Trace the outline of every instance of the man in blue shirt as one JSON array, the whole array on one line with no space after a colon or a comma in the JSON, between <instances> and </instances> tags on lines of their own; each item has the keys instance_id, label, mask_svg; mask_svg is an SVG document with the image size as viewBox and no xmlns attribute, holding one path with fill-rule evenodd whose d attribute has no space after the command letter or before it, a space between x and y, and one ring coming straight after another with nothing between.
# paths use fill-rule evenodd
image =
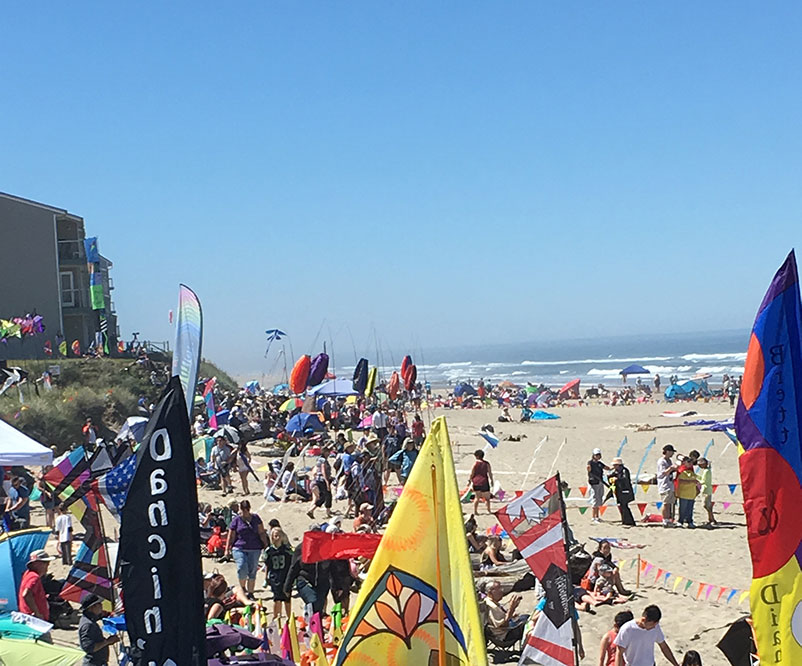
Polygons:
<instances>
[{"instance_id":1,"label":"man in blue shirt","mask_svg":"<svg viewBox=\"0 0 802 666\"><path fill-rule=\"evenodd\" d=\"M418 452L412 439L407 439L404 444L404 448L393 455L388 461L394 465L400 465L400 478L402 485L406 483L406 481L410 474L417 457Z\"/></svg>"},{"instance_id":2,"label":"man in blue shirt","mask_svg":"<svg viewBox=\"0 0 802 666\"><path fill-rule=\"evenodd\" d=\"M23 483L22 477L17 476L12 479L6 504L6 511L11 517L14 524L12 529L24 529L30 526L30 517L29 490Z\"/></svg>"}]
</instances>

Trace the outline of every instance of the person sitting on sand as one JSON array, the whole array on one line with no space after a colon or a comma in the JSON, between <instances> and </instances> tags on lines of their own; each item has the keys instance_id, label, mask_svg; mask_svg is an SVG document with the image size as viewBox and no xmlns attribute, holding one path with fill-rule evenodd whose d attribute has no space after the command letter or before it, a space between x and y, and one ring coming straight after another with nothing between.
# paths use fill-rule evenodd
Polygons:
<instances>
[{"instance_id":1,"label":"person sitting on sand","mask_svg":"<svg viewBox=\"0 0 802 666\"><path fill-rule=\"evenodd\" d=\"M477 534L477 524L474 516L472 513L468 520L465 524L466 534L470 553L479 553L483 552L487 544L487 535Z\"/></svg>"},{"instance_id":2,"label":"person sitting on sand","mask_svg":"<svg viewBox=\"0 0 802 666\"><path fill-rule=\"evenodd\" d=\"M621 581L620 572L612 557L612 551L610 542L606 540L601 540L596 551L592 555L593 559L586 575L591 586L594 587L600 575L600 570L603 565L609 566L613 572L613 578L617 591L624 595L632 594L629 590L625 589Z\"/></svg>"},{"instance_id":3,"label":"person sitting on sand","mask_svg":"<svg viewBox=\"0 0 802 666\"><path fill-rule=\"evenodd\" d=\"M619 595L617 590L614 575L615 567L605 562L598 568L599 574L593 589L593 594L598 601L597 606L606 603L625 603L629 600L629 596Z\"/></svg>"},{"instance_id":4,"label":"person sitting on sand","mask_svg":"<svg viewBox=\"0 0 802 666\"><path fill-rule=\"evenodd\" d=\"M487 545L482 555L481 562L482 569L489 569L507 562L507 560L501 552L503 546L501 538L497 536L491 536L488 540Z\"/></svg>"},{"instance_id":5,"label":"person sitting on sand","mask_svg":"<svg viewBox=\"0 0 802 666\"><path fill-rule=\"evenodd\" d=\"M522 639L528 615L515 613L522 600L522 595L515 594L511 597L506 608L502 605L501 601L504 595L499 581L495 580L491 582L483 581L479 586L479 594L483 597L480 603L480 610L486 631L497 641L505 644Z\"/></svg>"},{"instance_id":6,"label":"person sitting on sand","mask_svg":"<svg viewBox=\"0 0 802 666\"><path fill-rule=\"evenodd\" d=\"M502 411L502 414L497 418L498 422L512 422L513 419L509 411L509 407L505 406Z\"/></svg>"},{"instance_id":7,"label":"person sitting on sand","mask_svg":"<svg viewBox=\"0 0 802 666\"><path fill-rule=\"evenodd\" d=\"M523 422L530 422L533 414L532 410L528 406L524 406L522 409L520 421Z\"/></svg>"}]
</instances>

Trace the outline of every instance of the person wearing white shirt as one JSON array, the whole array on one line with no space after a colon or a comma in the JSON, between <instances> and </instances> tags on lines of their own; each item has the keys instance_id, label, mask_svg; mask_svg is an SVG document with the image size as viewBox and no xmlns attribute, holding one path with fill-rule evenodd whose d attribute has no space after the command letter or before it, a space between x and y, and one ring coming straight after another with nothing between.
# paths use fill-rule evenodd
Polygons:
<instances>
[{"instance_id":1,"label":"person wearing white shirt","mask_svg":"<svg viewBox=\"0 0 802 666\"><path fill-rule=\"evenodd\" d=\"M614 640L614 644L618 647L615 666L655 666L654 649L656 643L667 661L674 666L679 665L666 641L659 623L662 615L658 606L650 605L645 608L641 617L630 621L623 624Z\"/></svg>"},{"instance_id":2,"label":"person wearing white shirt","mask_svg":"<svg viewBox=\"0 0 802 666\"><path fill-rule=\"evenodd\" d=\"M662 450L663 455L659 460L657 466L657 487L663 504L661 510L664 526L674 526L674 508L676 500L674 481L676 475L677 469L671 458L676 451L672 444L666 444Z\"/></svg>"},{"instance_id":3,"label":"person wearing white shirt","mask_svg":"<svg viewBox=\"0 0 802 666\"><path fill-rule=\"evenodd\" d=\"M386 437L388 429L388 419L387 415L383 413L382 409L378 408L372 417L372 427L374 432L381 441Z\"/></svg>"},{"instance_id":4,"label":"person wearing white shirt","mask_svg":"<svg viewBox=\"0 0 802 666\"><path fill-rule=\"evenodd\" d=\"M58 538L58 550L62 558L62 563L66 565L72 564L72 520L68 510L62 503L58 509L58 515L55 521L55 527Z\"/></svg>"}]
</instances>

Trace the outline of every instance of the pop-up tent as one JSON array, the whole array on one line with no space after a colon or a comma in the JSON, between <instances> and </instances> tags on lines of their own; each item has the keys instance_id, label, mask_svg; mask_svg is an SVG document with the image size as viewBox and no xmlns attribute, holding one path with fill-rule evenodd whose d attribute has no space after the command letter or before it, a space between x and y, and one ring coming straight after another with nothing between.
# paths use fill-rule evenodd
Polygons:
<instances>
[{"instance_id":1,"label":"pop-up tent","mask_svg":"<svg viewBox=\"0 0 802 666\"><path fill-rule=\"evenodd\" d=\"M0 466L39 466L51 464L53 460L53 452L48 448L42 445L4 421L0 419Z\"/></svg>"},{"instance_id":2,"label":"pop-up tent","mask_svg":"<svg viewBox=\"0 0 802 666\"><path fill-rule=\"evenodd\" d=\"M649 370L648 370L641 366L636 364L633 364L621 370L619 374L625 376L631 375L646 374L650 374Z\"/></svg>"},{"instance_id":3,"label":"pop-up tent","mask_svg":"<svg viewBox=\"0 0 802 666\"><path fill-rule=\"evenodd\" d=\"M358 393L353 386L353 382L343 378L339 378L318 385L308 390L308 394L319 396L343 396L354 395Z\"/></svg>"},{"instance_id":4,"label":"pop-up tent","mask_svg":"<svg viewBox=\"0 0 802 666\"><path fill-rule=\"evenodd\" d=\"M559 396L562 398L580 398L580 379L578 378L567 382L559 391Z\"/></svg>"},{"instance_id":5,"label":"pop-up tent","mask_svg":"<svg viewBox=\"0 0 802 666\"><path fill-rule=\"evenodd\" d=\"M17 602L17 592L31 552L44 548L50 534L49 528L33 528L0 535L0 609L8 611L18 609Z\"/></svg>"}]
</instances>

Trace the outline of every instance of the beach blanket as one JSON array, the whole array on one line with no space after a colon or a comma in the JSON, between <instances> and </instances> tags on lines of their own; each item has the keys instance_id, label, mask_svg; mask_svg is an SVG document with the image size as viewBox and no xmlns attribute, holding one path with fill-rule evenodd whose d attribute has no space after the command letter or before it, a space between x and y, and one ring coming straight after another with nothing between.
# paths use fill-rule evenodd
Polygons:
<instances>
[{"instance_id":1,"label":"beach blanket","mask_svg":"<svg viewBox=\"0 0 802 666\"><path fill-rule=\"evenodd\" d=\"M641 549L646 546L643 544L634 544L629 542L628 539L611 538L601 537L589 537L596 542L607 541L613 547L623 549Z\"/></svg>"},{"instance_id":2,"label":"beach blanket","mask_svg":"<svg viewBox=\"0 0 802 666\"><path fill-rule=\"evenodd\" d=\"M560 416L552 413L547 412L543 410L536 410L532 415L531 419L540 420L549 420L562 418Z\"/></svg>"}]
</instances>

